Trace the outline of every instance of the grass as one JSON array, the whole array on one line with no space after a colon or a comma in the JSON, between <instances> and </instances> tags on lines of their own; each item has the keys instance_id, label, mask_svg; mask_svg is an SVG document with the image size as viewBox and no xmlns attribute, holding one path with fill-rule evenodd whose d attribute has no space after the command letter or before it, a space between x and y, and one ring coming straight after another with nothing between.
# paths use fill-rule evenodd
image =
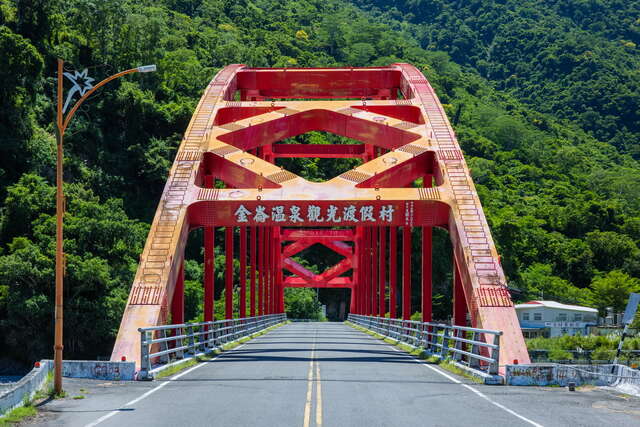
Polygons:
<instances>
[{"instance_id":1,"label":"grass","mask_svg":"<svg viewBox=\"0 0 640 427\"><path fill-rule=\"evenodd\" d=\"M193 358L169 367L161 371L154 375L155 380L156 379L166 378L198 364L210 360L216 356L226 351L228 351L242 344L267 333L276 328L291 322L287 321L275 325L261 331L227 344L223 345L221 349L217 349L207 353L207 354Z\"/></svg>"},{"instance_id":2,"label":"grass","mask_svg":"<svg viewBox=\"0 0 640 427\"><path fill-rule=\"evenodd\" d=\"M12 425L22 422L26 418L34 416L37 414L37 410L34 406L34 402L49 398L56 398L52 385L53 381L53 370L47 373L45 381L40 389L30 398L26 395L23 401L23 406L14 409L3 415L0 415L0 427Z\"/></svg>"},{"instance_id":3,"label":"grass","mask_svg":"<svg viewBox=\"0 0 640 427\"><path fill-rule=\"evenodd\" d=\"M483 380L471 374L458 366L449 359L443 359L437 356L428 354L423 348L416 348L405 343L399 342L393 339L385 337L381 335L348 321L344 323L358 330L359 330L398 348L403 351L429 364L437 365L441 368L457 375L467 378L476 383L483 384Z\"/></svg>"},{"instance_id":4,"label":"grass","mask_svg":"<svg viewBox=\"0 0 640 427\"><path fill-rule=\"evenodd\" d=\"M26 395L23 401L23 406L14 409L5 414L0 415L0 427L12 425L20 423L26 418L31 417L37 414L37 410L34 405L34 403L45 399L53 399L66 397L66 393L64 391L59 394L55 394L53 387L53 370L47 373L45 381L40 389L34 393L33 397L30 398Z\"/></svg>"},{"instance_id":5,"label":"grass","mask_svg":"<svg viewBox=\"0 0 640 427\"><path fill-rule=\"evenodd\" d=\"M85 396L83 395L75 395L77 396L73 396L72 399L76 400L80 400L85 399Z\"/></svg>"},{"instance_id":6,"label":"grass","mask_svg":"<svg viewBox=\"0 0 640 427\"><path fill-rule=\"evenodd\" d=\"M36 410L29 401L29 405L19 407L14 409L10 411L4 416L0 420L0 426L4 427L10 425L19 423L25 419L25 418L34 416L37 414L37 410Z\"/></svg>"}]
</instances>

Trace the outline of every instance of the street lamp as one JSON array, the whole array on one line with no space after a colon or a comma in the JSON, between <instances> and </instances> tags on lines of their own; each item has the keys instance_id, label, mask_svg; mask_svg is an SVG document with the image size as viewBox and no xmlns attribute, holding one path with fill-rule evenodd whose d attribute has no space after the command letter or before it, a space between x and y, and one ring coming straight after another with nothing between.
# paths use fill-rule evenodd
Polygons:
<instances>
[{"instance_id":1,"label":"street lamp","mask_svg":"<svg viewBox=\"0 0 640 427\"><path fill-rule=\"evenodd\" d=\"M63 285L64 267L63 234L64 199L63 188L63 140L66 129L70 121L81 104L98 89L112 80L125 75L138 72L143 73L156 71L156 65L147 65L122 71L106 78L95 85L91 85L94 79L87 76L87 68L81 72L76 71L72 73L63 72L64 61L58 58L57 83L57 116L56 120L57 130L56 193L56 283L55 294L55 332L54 355L54 389L57 394L62 392L63 335ZM67 94L67 98L63 107L63 81L65 76L74 84ZM67 109L77 91L81 95L67 114Z\"/></svg>"}]
</instances>

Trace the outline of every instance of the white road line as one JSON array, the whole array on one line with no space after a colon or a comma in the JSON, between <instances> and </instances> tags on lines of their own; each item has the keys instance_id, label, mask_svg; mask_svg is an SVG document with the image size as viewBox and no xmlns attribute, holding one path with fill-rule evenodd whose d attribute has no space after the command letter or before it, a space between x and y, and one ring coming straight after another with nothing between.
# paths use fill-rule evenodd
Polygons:
<instances>
[{"instance_id":1,"label":"white road line","mask_svg":"<svg viewBox=\"0 0 640 427\"><path fill-rule=\"evenodd\" d=\"M468 389L480 397L499 408L536 427L544 427L540 424L536 423L536 422L521 415L499 403L493 400L483 393L472 387L451 376L437 368L417 358L390 345L385 343L384 345L401 354L409 358L420 365L430 369L453 382L459 384ZM364 335L373 339L377 339L363 333Z\"/></svg>"},{"instance_id":2,"label":"white road line","mask_svg":"<svg viewBox=\"0 0 640 427\"><path fill-rule=\"evenodd\" d=\"M172 382L193 371L199 368L207 365L207 363L201 363L179 374L172 377L168 380L160 384L156 387L146 392L137 398L132 400L121 406L121 408L113 411L99 418L93 422L85 425L85 427L94 427L119 413L124 412L120 409L136 404L150 395L158 391ZM211 359L208 361L214 361L243 347L250 342L254 342L261 337L258 337L248 342L240 345L230 350L226 351Z\"/></svg>"}]
</instances>

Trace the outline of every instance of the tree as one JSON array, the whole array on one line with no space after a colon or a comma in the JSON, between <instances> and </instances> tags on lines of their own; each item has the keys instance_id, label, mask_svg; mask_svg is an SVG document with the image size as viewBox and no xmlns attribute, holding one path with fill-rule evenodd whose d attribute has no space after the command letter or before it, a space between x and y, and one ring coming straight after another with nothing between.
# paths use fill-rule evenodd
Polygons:
<instances>
[{"instance_id":1,"label":"tree","mask_svg":"<svg viewBox=\"0 0 640 427\"><path fill-rule=\"evenodd\" d=\"M530 299L547 299L558 300L565 303L587 305L591 305L592 301L591 293L589 289L581 289L571 285L571 283L559 277L552 274L552 269L550 265L537 263L528 267L521 275L521 285Z\"/></svg>"},{"instance_id":2,"label":"tree","mask_svg":"<svg viewBox=\"0 0 640 427\"><path fill-rule=\"evenodd\" d=\"M316 291L309 288L285 288L285 310L289 318L294 319L301 319L320 320L322 314L320 302L318 301Z\"/></svg>"},{"instance_id":3,"label":"tree","mask_svg":"<svg viewBox=\"0 0 640 427\"><path fill-rule=\"evenodd\" d=\"M593 293L594 303L601 315L605 315L606 307L611 307L617 312L624 311L630 293L635 292L640 292L640 280L632 277L618 270L614 270L606 274L598 276L592 281L591 286Z\"/></svg>"}]
</instances>

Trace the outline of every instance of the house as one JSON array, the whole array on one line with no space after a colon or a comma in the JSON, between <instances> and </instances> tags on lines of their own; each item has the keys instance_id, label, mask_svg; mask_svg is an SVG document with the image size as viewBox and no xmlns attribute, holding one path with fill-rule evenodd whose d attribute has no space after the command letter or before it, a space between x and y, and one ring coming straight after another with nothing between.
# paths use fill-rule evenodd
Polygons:
<instances>
[{"instance_id":1,"label":"house","mask_svg":"<svg viewBox=\"0 0 640 427\"><path fill-rule=\"evenodd\" d=\"M554 301L530 301L515 306L517 316L525 338L541 337L553 337L563 335L573 335L578 334L587 335L589 326L596 326L598 321L598 313L597 309L581 306L564 304Z\"/></svg>"}]
</instances>

